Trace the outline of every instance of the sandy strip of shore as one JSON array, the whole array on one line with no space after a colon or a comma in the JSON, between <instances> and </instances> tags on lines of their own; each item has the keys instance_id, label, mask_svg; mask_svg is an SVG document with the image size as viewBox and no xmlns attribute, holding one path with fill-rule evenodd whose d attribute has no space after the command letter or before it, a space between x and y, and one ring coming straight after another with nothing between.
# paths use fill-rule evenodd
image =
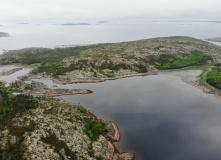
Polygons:
<instances>
[{"instance_id":1,"label":"sandy strip of shore","mask_svg":"<svg viewBox=\"0 0 221 160\"><path fill-rule=\"evenodd\" d=\"M221 98L221 90L218 89L208 84L209 85L204 85L201 80L201 77L204 72L202 69L198 68L194 69L188 70L170 70L160 71L159 74L166 74L175 75L181 77L182 81L183 81L200 89L204 92L206 93L215 95L217 98Z\"/></svg>"}]
</instances>

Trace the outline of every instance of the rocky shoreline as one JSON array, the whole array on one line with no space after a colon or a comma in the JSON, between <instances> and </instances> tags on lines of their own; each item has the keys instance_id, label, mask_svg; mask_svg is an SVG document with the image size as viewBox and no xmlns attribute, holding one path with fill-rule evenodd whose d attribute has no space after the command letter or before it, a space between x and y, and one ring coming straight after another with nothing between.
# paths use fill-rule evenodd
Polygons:
<instances>
[{"instance_id":1,"label":"rocky shoreline","mask_svg":"<svg viewBox=\"0 0 221 160\"><path fill-rule=\"evenodd\" d=\"M188 70L177 69L175 70L170 70L160 71L156 70L151 72L145 73L131 74L129 75L119 76L111 78L91 79L76 80L70 81L60 81L56 79L37 76L25 76L19 78L22 80L41 79L46 79L53 80L53 82L60 84L82 83L95 83L104 82L108 80L113 80L131 77L138 76L143 76L161 74L173 73L177 72L186 71ZM109 160L120 160L118 159L125 160L131 160L135 159L135 154L130 152L121 152L115 147L114 143L120 141L121 137L120 131L116 123L103 120L101 121L105 122L109 127L107 128L111 128L111 130L105 137L109 144L109 146L112 146L112 150L110 155ZM201 73L197 75L192 76L191 82L190 80L184 81L190 84L198 87L204 91L205 93L214 94L220 98L221 98L221 91L211 86L205 86L201 81L201 76L203 73L202 69L198 67L189 70L201 70ZM58 94L41 94L40 96L52 97L64 95L77 94L85 94L92 93L92 91L86 90L81 90L71 89L70 91L66 90L62 93ZM100 120L95 114L94 116L99 120ZM40 95L35 95L38 96Z\"/></svg>"},{"instance_id":2,"label":"rocky shoreline","mask_svg":"<svg viewBox=\"0 0 221 160\"><path fill-rule=\"evenodd\" d=\"M94 92L86 89L54 89L49 91L53 91L56 93L47 92L49 93L37 93L33 92L29 93L29 95L36 96L41 96L50 97L54 97L68 95L83 94L89 94Z\"/></svg>"},{"instance_id":3,"label":"rocky shoreline","mask_svg":"<svg viewBox=\"0 0 221 160\"><path fill-rule=\"evenodd\" d=\"M107 160L134 160L135 158L135 153L131 152L120 152L117 148L114 143L117 142L119 142L121 138L120 130L118 126L115 122L111 121L107 121L103 119L101 119L92 113L90 113L94 115L96 119L100 120L107 124L107 127L112 131L109 131L107 135L105 137L108 142L112 148L113 151L112 152L110 155L109 159Z\"/></svg>"},{"instance_id":4,"label":"rocky shoreline","mask_svg":"<svg viewBox=\"0 0 221 160\"><path fill-rule=\"evenodd\" d=\"M201 89L203 90L203 92L210 94L212 94L219 98L221 98L221 90L218 89L208 84L209 85L204 85L201 80L201 76L202 76L204 72L202 72L198 77L197 75L197 80L195 81L195 85Z\"/></svg>"},{"instance_id":5,"label":"rocky shoreline","mask_svg":"<svg viewBox=\"0 0 221 160\"><path fill-rule=\"evenodd\" d=\"M208 41L217 42L221 42L221 37L217 37L215 38L211 38L205 39Z\"/></svg>"},{"instance_id":6,"label":"rocky shoreline","mask_svg":"<svg viewBox=\"0 0 221 160\"><path fill-rule=\"evenodd\" d=\"M82 83L97 83L104 82L110 80L115 80L119 79L132 77L139 76L145 76L149 75L158 74L155 71L153 72L143 73L131 74L127 75L119 76L108 78L101 78L93 79L87 78L89 79L71 80L73 81L69 80L61 80L63 81L49 77L33 76L24 76L18 78L21 80L25 80L40 79L51 80L55 83L65 85L65 84Z\"/></svg>"},{"instance_id":7,"label":"rocky shoreline","mask_svg":"<svg viewBox=\"0 0 221 160\"><path fill-rule=\"evenodd\" d=\"M110 156L108 160L134 160L135 158L135 153L129 152L120 152L114 144L115 142L119 142L121 138L120 130L116 123L111 121L108 121L101 119L92 113L88 110L96 119L103 121L107 125L110 130L106 136L103 137L108 141L109 146L113 149L110 150ZM37 93L29 90L28 91L24 91L24 93L34 96L54 97L59 96L65 95L84 94L89 94L94 92L86 89L51 89L47 88L47 86L40 82L33 82L32 80L32 84L37 88L41 90ZM122 76L120 76L112 78L105 78L93 80L81 80L71 81L71 83L95 83L104 82L108 80L114 80L118 79L131 77L136 76L145 76L151 74L149 73L144 73L140 74L134 74ZM66 82L62 82L55 79L35 76L21 76L23 77L19 77L20 81L35 79L35 78L42 79L48 79L53 80L53 82L61 84L69 84ZM59 93L51 93L57 91L61 92ZM44 89L48 91L49 92L45 93Z\"/></svg>"}]
</instances>

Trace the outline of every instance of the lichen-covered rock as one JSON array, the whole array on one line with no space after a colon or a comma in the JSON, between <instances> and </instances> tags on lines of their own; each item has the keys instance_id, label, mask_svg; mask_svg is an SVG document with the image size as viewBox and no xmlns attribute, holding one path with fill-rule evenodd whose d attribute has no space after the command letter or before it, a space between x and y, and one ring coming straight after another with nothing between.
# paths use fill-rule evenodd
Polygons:
<instances>
[{"instance_id":1,"label":"lichen-covered rock","mask_svg":"<svg viewBox=\"0 0 221 160\"><path fill-rule=\"evenodd\" d=\"M100 135L99 140L93 141L85 134L84 129L85 118L94 118L94 115L88 112L80 113L79 108L80 106L76 105L63 101L57 101L53 99L44 99L39 101L39 107L32 109L20 116L15 117L12 121L12 126L17 128L28 127L27 131L23 135L24 138L22 142L23 150L24 151L23 158L28 159L70 159L68 152L72 152L75 156L75 158L80 160L83 159L94 160L98 157L109 159L113 153L114 148L110 145L108 140L104 137ZM16 136L12 135L8 129L4 129L6 130L0 131L0 141L3 150L6 146L9 140L11 144L15 144L17 140ZM92 146L91 150L93 151L93 155L89 153L89 148L90 144ZM33 125L32 129L29 128Z\"/></svg>"}]
</instances>

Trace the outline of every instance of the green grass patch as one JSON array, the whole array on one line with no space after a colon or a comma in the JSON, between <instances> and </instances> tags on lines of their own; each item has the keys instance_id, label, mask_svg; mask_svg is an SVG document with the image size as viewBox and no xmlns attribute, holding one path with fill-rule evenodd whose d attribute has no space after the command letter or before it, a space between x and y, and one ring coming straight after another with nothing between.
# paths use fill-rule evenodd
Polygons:
<instances>
[{"instance_id":1,"label":"green grass patch","mask_svg":"<svg viewBox=\"0 0 221 160\"><path fill-rule=\"evenodd\" d=\"M183 67L182 70L188 70L196 68L196 66L186 66L188 67Z\"/></svg>"},{"instance_id":2,"label":"green grass patch","mask_svg":"<svg viewBox=\"0 0 221 160\"><path fill-rule=\"evenodd\" d=\"M204 72L201 76L201 80L204 85L208 85L207 80L207 75L209 71L210 68L206 68L205 67Z\"/></svg>"},{"instance_id":3,"label":"green grass patch","mask_svg":"<svg viewBox=\"0 0 221 160\"><path fill-rule=\"evenodd\" d=\"M85 123L85 126L84 131L91 140L94 141L98 139L100 135L105 135L108 131L107 127L106 129L106 124L102 122L93 120L94 119L87 119Z\"/></svg>"},{"instance_id":4,"label":"green grass patch","mask_svg":"<svg viewBox=\"0 0 221 160\"><path fill-rule=\"evenodd\" d=\"M37 67L41 66L41 63L33 63L35 64L30 64L30 66L35 67L36 66Z\"/></svg>"},{"instance_id":5,"label":"green grass patch","mask_svg":"<svg viewBox=\"0 0 221 160\"><path fill-rule=\"evenodd\" d=\"M181 57L176 57L172 55L161 55L156 61L155 66L156 68L164 70L169 69L177 69L186 67L191 66L202 66L200 65L206 64L207 60L212 60L212 57L208 55L203 54L202 51L195 50L192 55Z\"/></svg>"},{"instance_id":6,"label":"green grass patch","mask_svg":"<svg viewBox=\"0 0 221 160\"><path fill-rule=\"evenodd\" d=\"M207 74L207 78L206 79L207 83L208 83L213 86L219 89L221 89L221 68L219 67L215 68L213 68L213 70L208 72Z\"/></svg>"},{"instance_id":7,"label":"green grass patch","mask_svg":"<svg viewBox=\"0 0 221 160\"><path fill-rule=\"evenodd\" d=\"M78 112L79 111L82 113L86 114L87 112L87 110L85 108L81 107L82 108L78 108Z\"/></svg>"}]
</instances>

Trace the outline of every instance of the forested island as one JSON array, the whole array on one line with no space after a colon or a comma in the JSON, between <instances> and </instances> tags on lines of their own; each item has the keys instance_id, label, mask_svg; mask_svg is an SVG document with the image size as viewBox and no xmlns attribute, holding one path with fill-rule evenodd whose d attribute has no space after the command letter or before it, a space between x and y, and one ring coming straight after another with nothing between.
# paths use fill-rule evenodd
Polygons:
<instances>
[{"instance_id":1,"label":"forested island","mask_svg":"<svg viewBox=\"0 0 221 160\"><path fill-rule=\"evenodd\" d=\"M34 78L38 78L53 79L55 82L63 84L81 82L98 82L107 80L139 75L155 74L159 71L165 70L192 69L196 68L204 70L202 77L202 83L206 86L213 86L221 91L221 47L215 45L204 41L188 37L166 37L164 38L158 38L128 42L90 45L64 48L49 49L45 48L29 48L18 50L9 51L0 56L0 65L7 65L15 64L19 66L27 66L33 68L30 74L13 83L6 87L1 83L0 117L1 121L0 130L0 157L4 157L4 159L23 159L40 157L58 159L102 159L100 160L119 158L123 159L127 153L121 153L114 148L112 144L117 138L111 138L115 133L115 127L112 123L101 120L82 107L76 104L71 104L65 101L46 98L45 94L56 94L61 91L51 90L43 86L41 89L35 84L26 84L22 81ZM133 154L128 153L130 158L133 159ZM37 96L36 92L40 93Z\"/></svg>"}]
</instances>

